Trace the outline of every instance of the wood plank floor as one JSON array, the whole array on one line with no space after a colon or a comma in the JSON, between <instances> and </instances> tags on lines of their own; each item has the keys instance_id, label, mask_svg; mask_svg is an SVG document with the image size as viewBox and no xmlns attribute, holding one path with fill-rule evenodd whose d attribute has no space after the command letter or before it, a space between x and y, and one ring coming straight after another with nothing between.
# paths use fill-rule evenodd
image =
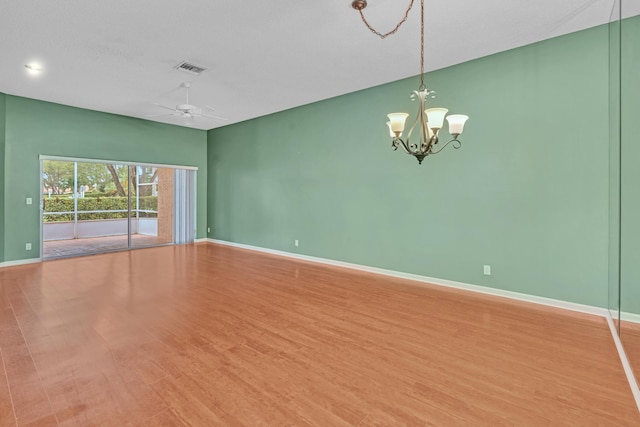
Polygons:
<instances>
[{"instance_id":1,"label":"wood plank floor","mask_svg":"<svg viewBox=\"0 0 640 427\"><path fill-rule=\"evenodd\" d=\"M240 425L389 426L396 425L479 426L518 425L639 426L640 418L604 319L490 297L433 287L416 286L411 282L204 243L82 257L0 269L0 426L124 426Z\"/></svg>"}]
</instances>

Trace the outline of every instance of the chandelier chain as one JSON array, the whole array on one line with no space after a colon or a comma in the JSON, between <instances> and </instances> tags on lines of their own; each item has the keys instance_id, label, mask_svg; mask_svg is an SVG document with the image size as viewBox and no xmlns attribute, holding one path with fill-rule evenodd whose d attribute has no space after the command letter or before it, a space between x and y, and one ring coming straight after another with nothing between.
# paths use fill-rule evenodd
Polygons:
<instances>
[{"instance_id":1,"label":"chandelier chain","mask_svg":"<svg viewBox=\"0 0 640 427\"><path fill-rule=\"evenodd\" d=\"M368 22L364 16L362 9L358 10L360 14L362 20L369 30L374 34L378 36L383 39L391 35L395 34L408 18L408 15L413 6L414 0L410 0L409 6L408 7L402 20L396 25L394 29L384 34L381 33L374 29Z\"/></svg>"},{"instance_id":2,"label":"chandelier chain","mask_svg":"<svg viewBox=\"0 0 640 427\"><path fill-rule=\"evenodd\" d=\"M421 83L419 89L424 91L426 88L424 82L424 0L421 0L421 47L420 70L421 68L420 79Z\"/></svg>"}]
</instances>

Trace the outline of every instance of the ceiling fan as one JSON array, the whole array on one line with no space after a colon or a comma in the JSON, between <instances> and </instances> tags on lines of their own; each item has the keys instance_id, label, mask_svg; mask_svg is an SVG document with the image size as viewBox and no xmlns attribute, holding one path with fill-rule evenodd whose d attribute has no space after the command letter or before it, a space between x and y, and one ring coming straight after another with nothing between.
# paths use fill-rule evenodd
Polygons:
<instances>
[{"instance_id":1,"label":"ceiling fan","mask_svg":"<svg viewBox=\"0 0 640 427\"><path fill-rule=\"evenodd\" d=\"M206 114L203 110L207 109L208 110L215 111L212 107L206 106L203 108L193 105L189 103L189 89L191 86L191 82L183 82L180 86L186 88L186 99L185 103L176 105L175 107L170 107L156 103L152 104L166 110L170 110L172 113L157 114L147 115L147 117L178 116L188 121L193 121L197 118L208 118L226 121L229 119L211 114Z\"/></svg>"}]
</instances>

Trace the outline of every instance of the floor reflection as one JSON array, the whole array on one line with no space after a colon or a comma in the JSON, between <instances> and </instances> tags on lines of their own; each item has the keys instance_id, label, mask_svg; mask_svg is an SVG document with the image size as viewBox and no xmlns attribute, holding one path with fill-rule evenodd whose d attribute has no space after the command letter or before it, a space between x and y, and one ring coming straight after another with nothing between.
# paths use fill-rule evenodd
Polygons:
<instances>
[{"instance_id":1,"label":"floor reflection","mask_svg":"<svg viewBox=\"0 0 640 427\"><path fill-rule=\"evenodd\" d=\"M640 324L626 321L621 321L620 324L621 328L620 329L621 340L629 362L634 370L635 377L637 382L640 383Z\"/></svg>"},{"instance_id":2,"label":"floor reflection","mask_svg":"<svg viewBox=\"0 0 640 427\"><path fill-rule=\"evenodd\" d=\"M108 236L92 238L71 239L67 240L46 241L43 245L43 259L61 258L96 253L128 249L128 243L127 236ZM171 243L164 240L156 236L152 236L139 234L132 234L132 247L143 247L159 245Z\"/></svg>"}]
</instances>

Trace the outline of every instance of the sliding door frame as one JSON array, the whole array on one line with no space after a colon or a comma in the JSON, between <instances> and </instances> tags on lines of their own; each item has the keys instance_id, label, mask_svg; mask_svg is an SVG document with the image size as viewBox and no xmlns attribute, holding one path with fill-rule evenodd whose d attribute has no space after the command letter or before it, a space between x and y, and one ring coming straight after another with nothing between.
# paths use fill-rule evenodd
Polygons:
<instances>
[{"instance_id":1,"label":"sliding door frame","mask_svg":"<svg viewBox=\"0 0 640 427\"><path fill-rule=\"evenodd\" d=\"M113 163L130 167L136 167L140 166L145 167L166 168L196 171L194 175L194 192L197 193L197 175L198 167L192 166L169 164L163 164L146 162L124 161L109 159L84 158L63 156L39 155L39 188L38 192L39 204L39 210L40 248L39 259L43 261L44 243L43 204L42 190L43 186L42 178L43 170L43 161L47 160L72 162L81 163L91 163L98 164ZM131 243L131 213L129 212L127 224L127 250L133 249ZM127 195L128 199L129 211L131 206L131 179L128 179ZM197 197L194 197L194 215L197 215ZM74 173L74 185L77 189L77 169ZM197 218L194 218L194 225L197 225ZM74 223L77 227L77 215ZM95 252L97 253L104 253L113 251ZM174 231L174 242L175 240L175 229ZM77 206L75 210L77 214ZM134 249L139 249L139 246ZM119 249L114 251L121 251ZM77 198L75 202L77 204Z\"/></svg>"},{"instance_id":2,"label":"sliding door frame","mask_svg":"<svg viewBox=\"0 0 640 427\"><path fill-rule=\"evenodd\" d=\"M110 159L94 159L71 157L40 155L39 160L69 161L87 163L113 163L130 166L143 166L163 168L168 168L192 170L198 170L198 167L194 166L190 166L170 164L162 164L145 162L125 161Z\"/></svg>"}]
</instances>

